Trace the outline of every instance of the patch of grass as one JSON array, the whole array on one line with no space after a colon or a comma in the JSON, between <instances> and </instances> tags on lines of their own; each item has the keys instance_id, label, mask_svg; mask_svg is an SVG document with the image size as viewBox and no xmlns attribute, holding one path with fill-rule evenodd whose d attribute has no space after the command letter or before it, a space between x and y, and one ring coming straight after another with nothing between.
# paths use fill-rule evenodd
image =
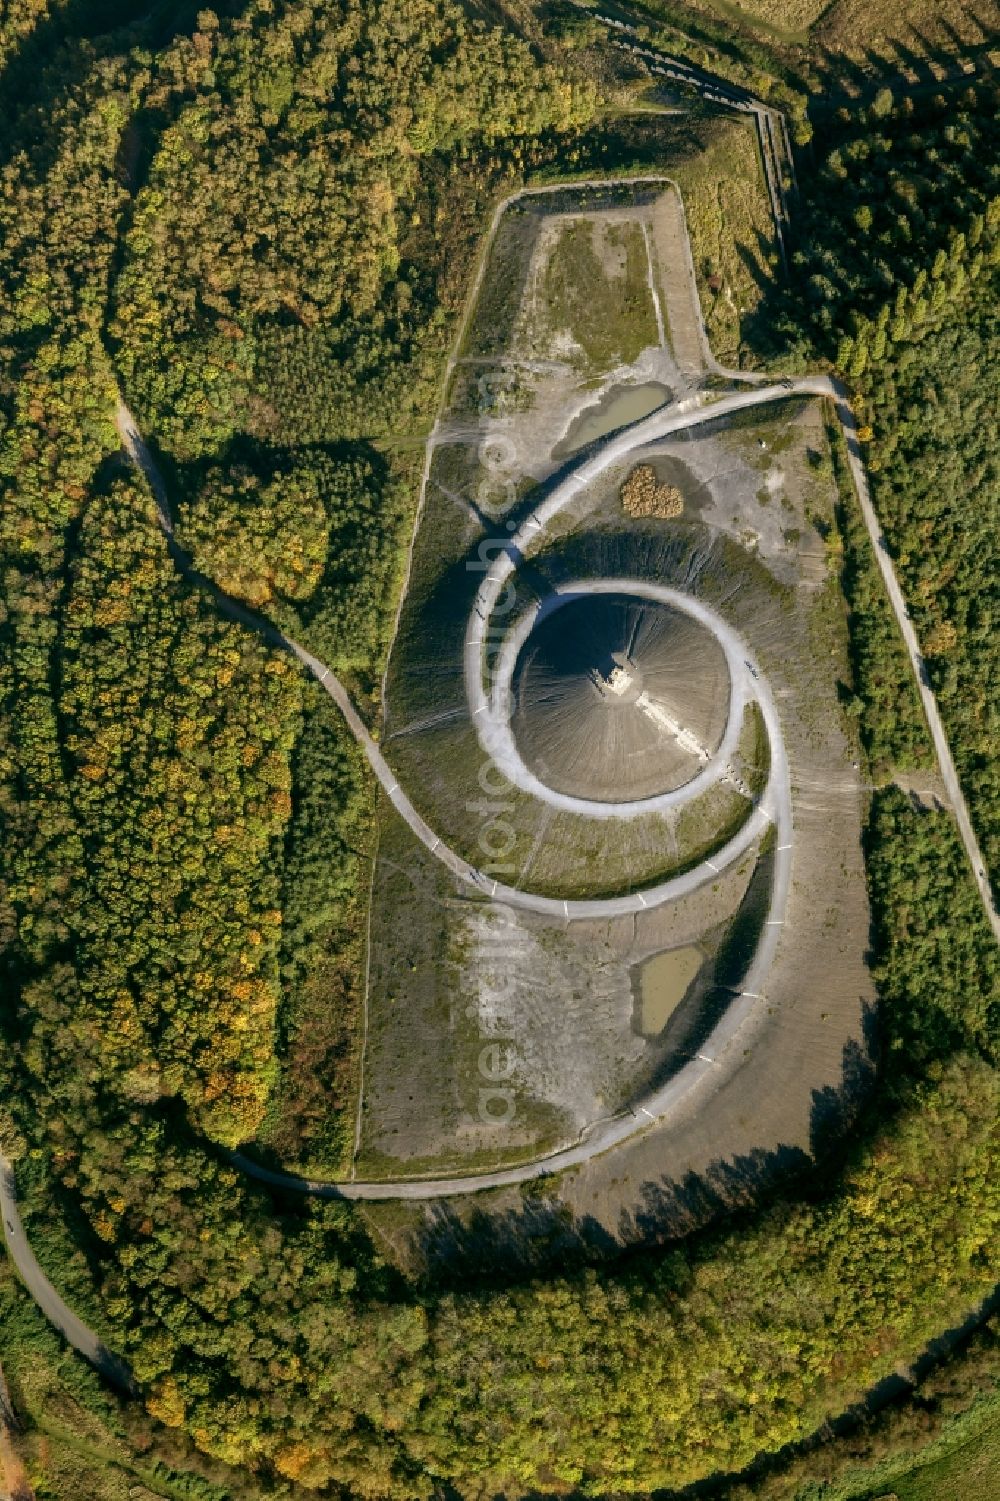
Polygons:
<instances>
[{"instance_id":1,"label":"patch of grass","mask_svg":"<svg viewBox=\"0 0 1000 1501\"><path fill-rule=\"evenodd\" d=\"M434 831L457 852L504 883L556 899L595 899L647 887L690 869L731 839L748 814L747 801L729 787L709 789L674 817L652 813L627 821L594 819L553 807L513 786L487 800L478 777L486 758L465 713L390 742L385 749L395 772Z\"/></svg>"},{"instance_id":2,"label":"patch of grass","mask_svg":"<svg viewBox=\"0 0 1000 1501\"><path fill-rule=\"evenodd\" d=\"M567 190L513 204L500 222L461 352L465 356L499 356L510 349L543 213L563 213L583 207L596 212L649 199L650 187L573 189L572 177L662 173L676 181L683 196L702 305L713 348L718 358L733 362L748 343L751 323L760 303L773 284L779 266L774 230L754 125L747 118L716 114L666 115L639 109L605 117L597 126L581 132L569 158L561 162L558 176ZM566 281L586 290L582 342L591 345L599 361L609 357L609 345L620 336L611 322L596 328L597 305L605 301L604 316L632 327L620 357L631 358L646 344L656 343L655 317L646 287L645 249L634 239L617 308L594 274L595 261L576 245L570 248ZM532 176L535 184L556 178L551 166Z\"/></svg>"},{"instance_id":3,"label":"patch of grass","mask_svg":"<svg viewBox=\"0 0 1000 1501\"><path fill-rule=\"evenodd\" d=\"M762 713L757 703L750 703L745 709L742 729L737 751L740 772L752 795L756 797L762 793L766 785L770 767L770 748Z\"/></svg>"},{"instance_id":4,"label":"patch of grass","mask_svg":"<svg viewBox=\"0 0 1000 1501\"><path fill-rule=\"evenodd\" d=\"M677 838L683 854L683 869L693 868L721 848L738 833L751 809L746 798L727 785L718 784L693 802L685 806L678 821Z\"/></svg>"},{"instance_id":5,"label":"patch of grass","mask_svg":"<svg viewBox=\"0 0 1000 1501\"><path fill-rule=\"evenodd\" d=\"M648 263L641 225L635 222L613 223L583 219L560 225L541 279L538 332L542 346L557 347L569 337L578 348L577 361L597 371L635 360L643 348L658 343L655 314L648 286Z\"/></svg>"},{"instance_id":6,"label":"patch of grass","mask_svg":"<svg viewBox=\"0 0 1000 1501\"><path fill-rule=\"evenodd\" d=\"M734 836L750 811L744 798L717 796L717 789L711 789L686 807L673 827L664 818L654 815L628 823L603 825L568 814L557 815L547 829L548 845L517 884L546 896L587 899L614 896L630 890L642 890L690 870Z\"/></svg>"},{"instance_id":7,"label":"patch of grass","mask_svg":"<svg viewBox=\"0 0 1000 1501\"><path fill-rule=\"evenodd\" d=\"M532 1129L536 1134L531 1141L521 1146L512 1146L505 1132L495 1148L482 1147L466 1152L454 1152L443 1146L439 1154L404 1159L367 1147L359 1158L359 1170L368 1178L392 1180L397 1179L409 1180L415 1177L436 1177L448 1172L461 1176L533 1162L546 1151L553 1149L568 1139L566 1118L554 1107L538 1100L525 1101L523 1091L518 1091L518 1118L530 1117Z\"/></svg>"},{"instance_id":8,"label":"patch of grass","mask_svg":"<svg viewBox=\"0 0 1000 1501\"><path fill-rule=\"evenodd\" d=\"M704 13L716 15L787 45L805 45L808 41L808 32L828 7L830 0L686 0L689 7Z\"/></svg>"},{"instance_id":9,"label":"patch of grass","mask_svg":"<svg viewBox=\"0 0 1000 1501\"><path fill-rule=\"evenodd\" d=\"M541 217L533 202L522 200L511 205L502 216L489 248L489 261L480 285L475 305L467 323L460 353L464 357L500 355L508 350L512 342L522 294L541 224Z\"/></svg>"},{"instance_id":10,"label":"patch of grass","mask_svg":"<svg viewBox=\"0 0 1000 1501\"><path fill-rule=\"evenodd\" d=\"M726 364L746 357L750 326L762 300L773 287L779 265L773 225L754 126L747 118L727 118L710 121L703 152L670 168L682 192L705 323L714 354Z\"/></svg>"},{"instance_id":11,"label":"patch of grass","mask_svg":"<svg viewBox=\"0 0 1000 1501\"><path fill-rule=\"evenodd\" d=\"M910 1471L893 1482L900 1501L984 1501L994 1501L1000 1491L1000 1415L994 1411L981 1429L947 1454L931 1463L918 1464Z\"/></svg>"}]
</instances>

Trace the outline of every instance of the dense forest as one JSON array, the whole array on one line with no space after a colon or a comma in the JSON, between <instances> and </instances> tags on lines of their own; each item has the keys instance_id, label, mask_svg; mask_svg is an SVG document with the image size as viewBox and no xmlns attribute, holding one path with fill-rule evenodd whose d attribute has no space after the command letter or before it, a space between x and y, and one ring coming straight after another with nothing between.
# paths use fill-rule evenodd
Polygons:
<instances>
[{"instance_id":1,"label":"dense forest","mask_svg":"<svg viewBox=\"0 0 1000 1501\"><path fill-rule=\"evenodd\" d=\"M427 1498L449 1485L468 1498L541 1492L621 1495L689 1484L808 1435L980 1300L994 1285L1000 1206L996 1144L998 961L951 822L888 785L874 797L867 840L884 1048L884 1089L856 1143L803 1198L657 1253L495 1291L420 1292L381 1260L348 1206L272 1199L236 1173L224 1149L251 1136L348 1152L347 1132L328 1100L348 1102L372 792L356 750L286 658L228 622L176 573L144 487L122 468L112 417L121 390L164 459L181 539L218 584L269 611L370 689L380 670L413 495L412 458L389 442L423 430L487 205L527 171L552 166L598 106L593 89L445 1L253 0L232 17L203 10L189 31L87 36L9 74L0 158L0 453L2 566L0 800L7 842L0 919L5 1008L0 1042L3 1147L18 1159L32 1242L61 1286L89 1286L96 1320L132 1363L150 1417L217 1460L261 1475L270 1494ZM869 117L844 118L804 195L791 292L777 315L789 357L842 363L865 405L877 500L907 585L991 861L998 860L994 764L996 460L986 417L996 400L996 98L984 91L912 108L880 98ZM857 710L866 746L884 770L922 758L920 722L885 612L845 510L845 581L854 611ZM15 48L59 6L10 7Z\"/></svg>"},{"instance_id":2,"label":"dense forest","mask_svg":"<svg viewBox=\"0 0 1000 1501\"><path fill-rule=\"evenodd\" d=\"M4 363L0 468L10 492L3 511L6 616L4 666L8 855L5 909L6 961L27 992L40 979L56 1036L81 984L108 1008L106 1023L120 1031L124 1074L138 1078L154 1053L163 1061L139 1094L185 1099L218 1140L244 1140L260 1118L272 1075L283 852L298 872L308 860L309 819L292 815L290 760L305 714L317 712L285 662L219 624L209 602L184 597L144 502L115 479L114 401L121 388L155 434L174 481L180 532L202 569L224 587L274 611L338 665L371 679L383 652L412 487L410 462L393 463L331 421L319 448L286 427L277 446L246 434L262 413L255 392L256 347L285 325L322 331L352 316L385 333L384 302L441 343L441 261L422 268L419 296L409 295L398 244L398 222L418 221L422 158L447 179L465 156L501 177L524 140L571 125L588 100L507 34L477 30L448 4L389 7L366 19L364 6L345 6L337 28L323 6L258 4L224 28L210 11L160 51L114 51L109 41L56 53L49 62L52 103L43 131L37 96L12 89L0 267L10 294L0 315ZM352 754L339 731L309 735L317 784L341 785ZM357 943L326 900L331 996L348 985L338 947ZM191 1074L182 1081L167 1041L189 1032ZM129 723L155 684L147 729ZM294 977L304 966L285 938L282 965ZM272 227L273 255L247 223ZM362 224L344 207L357 201L375 216ZM353 799L370 797L355 763ZM328 1051L342 1052L341 1026L334 1024Z\"/></svg>"},{"instance_id":3,"label":"dense forest","mask_svg":"<svg viewBox=\"0 0 1000 1501\"><path fill-rule=\"evenodd\" d=\"M1000 768L996 755L1000 677L997 580L1000 477L995 418L1000 392L1000 325L996 292L1000 262L1000 112L996 85L985 85L951 98L894 101L889 89L879 94L868 112L866 131L848 130L823 161L801 218L795 295L779 324L799 358L826 354L854 383L875 502L899 570L993 881L1000 882ZM872 618L856 634L859 676L880 703L868 743L878 759L913 764L913 714L877 686L893 647ZM869 597L862 558L847 583L861 610Z\"/></svg>"}]
</instances>

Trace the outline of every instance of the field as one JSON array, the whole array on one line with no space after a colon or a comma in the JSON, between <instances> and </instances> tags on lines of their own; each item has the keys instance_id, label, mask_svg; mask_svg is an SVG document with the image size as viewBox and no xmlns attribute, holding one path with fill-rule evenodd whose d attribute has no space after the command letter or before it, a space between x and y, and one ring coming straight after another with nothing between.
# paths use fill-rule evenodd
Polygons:
<instances>
[{"instance_id":1,"label":"field","mask_svg":"<svg viewBox=\"0 0 1000 1501\"><path fill-rule=\"evenodd\" d=\"M941 1458L918 1464L895 1479L894 1486L901 1501L989 1501L993 1501L1000 1491L1000 1419L994 1413L982 1429L949 1451Z\"/></svg>"},{"instance_id":2,"label":"field","mask_svg":"<svg viewBox=\"0 0 1000 1501\"><path fill-rule=\"evenodd\" d=\"M830 0L706 0L709 5L723 15L731 18L733 13L752 22L756 22L779 38L790 36L800 38L830 7Z\"/></svg>"},{"instance_id":3,"label":"field","mask_svg":"<svg viewBox=\"0 0 1000 1501\"><path fill-rule=\"evenodd\" d=\"M586 218L554 226L555 242L550 251L544 244L538 248L546 261L534 297L535 328L525 334L525 347L528 354L539 357L558 353L570 339L579 349L583 369L599 370L633 362L643 349L659 341L648 281L649 271L642 225L633 221ZM596 290L606 291L606 296L595 295Z\"/></svg>"},{"instance_id":4,"label":"field","mask_svg":"<svg viewBox=\"0 0 1000 1501\"><path fill-rule=\"evenodd\" d=\"M754 312L773 284L778 265L773 224L753 121L743 117L719 113L680 117L654 108L611 115L597 132L582 134L574 163L564 163L560 179L622 172L626 175L665 173L676 182L682 194L699 288L718 359L738 364L738 356L749 359ZM526 199L502 221L491 255L492 274L482 286L463 354L495 357L513 341L520 299L510 297L528 284L535 238L531 230L541 205ZM650 339L649 301L643 294L644 268L635 237L621 275L596 281L593 308L624 321L625 355L636 349L638 338ZM590 209L622 195L593 189L582 196ZM601 344L609 337L606 327L598 335L596 368L613 352ZM668 259L672 265L683 242L677 242ZM644 196L632 189L632 201L639 204ZM566 192L567 207L573 204L572 189ZM556 285L567 279L559 272L553 278Z\"/></svg>"}]
</instances>

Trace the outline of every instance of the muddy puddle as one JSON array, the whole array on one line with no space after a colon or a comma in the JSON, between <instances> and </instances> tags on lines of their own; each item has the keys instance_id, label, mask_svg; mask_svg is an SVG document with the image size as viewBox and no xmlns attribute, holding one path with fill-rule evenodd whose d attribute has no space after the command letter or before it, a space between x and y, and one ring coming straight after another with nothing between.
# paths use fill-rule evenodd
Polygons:
<instances>
[{"instance_id":1,"label":"muddy puddle","mask_svg":"<svg viewBox=\"0 0 1000 1501\"><path fill-rule=\"evenodd\" d=\"M565 458L598 439L620 428L647 416L668 401L673 393L660 383L651 382L638 385L612 387L598 403L585 409L573 422L553 453L555 459Z\"/></svg>"},{"instance_id":2,"label":"muddy puddle","mask_svg":"<svg viewBox=\"0 0 1000 1501\"><path fill-rule=\"evenodd\" d=\"M636 1017L637 1029L643 1036L652 1037L659 1035L683 999L701 967L703 956L698 947L688 946L659 953L646 960L638 972L636 990Z\"/></svg>"}]
</instances>

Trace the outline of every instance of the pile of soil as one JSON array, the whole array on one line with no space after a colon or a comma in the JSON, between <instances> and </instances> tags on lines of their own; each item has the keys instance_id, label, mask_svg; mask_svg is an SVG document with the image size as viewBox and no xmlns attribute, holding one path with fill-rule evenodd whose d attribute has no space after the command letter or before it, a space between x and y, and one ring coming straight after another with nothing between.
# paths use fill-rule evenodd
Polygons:
<instances>
[{"instance_id":1,"label":"pile of soil","mask_svg":"<svg viewBox=\"0 0 1000 1501\"><path fill-rule=\"evenodd\" d=\"M684 506L681 492L674 486L659 483L654 468L646 463L633 468L621 488L620 497L623 508L629 516L636 519L650 517L662 519L671 519L681 516Z\"/></svg>"}]
</instances>

